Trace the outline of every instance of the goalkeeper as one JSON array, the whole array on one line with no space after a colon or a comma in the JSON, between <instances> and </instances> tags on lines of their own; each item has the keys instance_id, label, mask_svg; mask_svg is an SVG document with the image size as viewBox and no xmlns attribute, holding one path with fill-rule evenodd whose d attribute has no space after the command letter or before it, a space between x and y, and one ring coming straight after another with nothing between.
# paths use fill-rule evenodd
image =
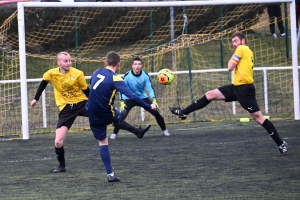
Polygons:
<instances>
[{"instance_id":1,"label":"goalkeeper","mask_svg":"<svg viewBox=\"0 0 300 200\"><path fill-rule=\"evenodd\" d=\"M142 62L140 58L134 58L132 64L132 70L126 72L124 76L124 80L130 90L148 104L152 103L156 105L157 109L157 110L153 110L149 111L155 118L163 133L163 136L171 136L166 128L166 127L164 119L160 113L158 112L158 107L159 109L157 102L155 98L155 92L152 86L150 78L148 74L143 70L142 69ZM130 100L126 95L121 94L121 103L120 110L124 110L124 108L127 112L127 116L131 109L137 105L134 101ZM110 137L111 139L115 139L119 131L119 127L115 127L113 132ZM148 97L148 96L145 91L145 88L152 99L152 102Z\"/></svg>"}]
</instances>

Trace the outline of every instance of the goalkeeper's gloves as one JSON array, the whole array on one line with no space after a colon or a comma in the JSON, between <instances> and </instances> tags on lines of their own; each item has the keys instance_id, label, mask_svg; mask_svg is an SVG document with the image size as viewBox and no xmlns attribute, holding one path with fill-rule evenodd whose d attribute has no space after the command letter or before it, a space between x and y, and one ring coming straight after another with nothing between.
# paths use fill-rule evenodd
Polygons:
<instances>
[{"instance_id":1,"label":"goalkeeper's gloves","mask_svg":"<svg viewBox=\"0 0 300 200\"><path fill-rule=\"evenodd\" d=\"M120 110L124 110L126 106L125 101L122 100L120 103Z\"/></svg>"},{"instance_id":2,"label":"goalkeeper's gloves","mask_svg":"<svg viewBox=\"0 0 300 200\"><path fill-rule=\"evenodd\" d=\"M155 98L153 98L152 101L152 103L156 105L157 109L158 111L159 109L159 107L157 102Z\"/></svg>"}]
</instances>

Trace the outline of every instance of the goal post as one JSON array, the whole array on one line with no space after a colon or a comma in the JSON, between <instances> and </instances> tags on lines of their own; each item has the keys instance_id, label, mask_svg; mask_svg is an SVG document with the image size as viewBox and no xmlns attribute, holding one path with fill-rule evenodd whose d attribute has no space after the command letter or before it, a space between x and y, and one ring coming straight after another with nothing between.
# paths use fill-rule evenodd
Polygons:
<instances>
[{"instance_id":1,"label":"goal post","mask_svg":"<svg viewBox=\"0 0 300 200\"><path fill-rule=\"evenodd\" d=\"M24 12L24 8L18 1L18 26L19 46L19 50L20 70L21 90L21 94L22 124L22 137L25 141L25 139L29 139L29 132L28 113L28 102L27 95L28 97L27 90L27 82L26 61L26 51L25 30L25 20L24 16L25 16Z\"/></svg>"},{"instance_id":2,"label":"goal post","mask_svg":"<svg viewBox=\"0 0 300 200\"><path fill-rule=\"evenodd\" d=\"M294 99L294 108L295 120L299 120L300 118L300 114L299 101L300 103L299 97L300 99L299 92L299 82L298 63L298 44L299 42L297 38L297 32L295 29L297 23L299 23L296 20L296 11L295 0L293 0L290 5L291 33L292 54L293 77L293 81Z\"/></svg>"},{"instance_id":3,"label":"goal post","mask_svg":"<svg viewBox=\"0 0 300 200\"><path fill-rule=\"evenodd\" d=\"M279 117L287 117L283 102L293 107L293 118L299 121L299 83L295 4L295 0L243 0L236 2L229 0L210 0L206 1L170 1L148 2L19 2L17 19L18 30L18 51L15 55L19 56L22 127L22 139L29 139L29 132L33 129L31 124L55 127L57 111L48 111L55 107L53 93L49 84L45 96L41 99L51 103L39 103L42 108L34 114L44 115L48 119L43 122L33 122L30 116L34 115L29 106L29 102L37 88L38 82L29 80L41 78L44 72L48 69L55 66L55 55L60 51L67 50L71 54L74 64L84 71L85 75L89 76L98 67L103 67L103 60L106 53L111 50L116 50L122 57L122 69L117 73L122 74L129 70L131 59L136 56L142 58L144 69L151 74L152 80L157 93L161 111L167 122L179 122L168 113L166 106L172 104L184 107L203 95L205 91L221 85L230 83L232 77L223 69L219 69L224 63L223 56L226 61L233 52L231 45L230 36L234 31L239 30L246 33L250 48L254 50L258 61L254 68L260 68L255 76L262 98L259 102L264 113L270 112ZM288 21L287 27L290 31L288 40L272 40L269 34L269 23L266 16L257 15L254 11L258 9L264 12L264 3L287 3L289 16L283 18ZM224 110L225 105L221 104L222 109L213 103L200 114L190 115L191 120L233 120L244 113L238 104L236 110L232 106ZM155 72L162 68L173 68L174 65L175 81L169 86L162 86L155 82ZM174 8L174 21L170 22L165 16L158 16L168 12L170 7ZM131 114L135 116L128 116L129 122L135 124L144 123L134 117L139 115ZM280 103L280 99L284 100L284 96L292 91L293 98ZM286 49L291 50L291 57L285 59L282 52ZM28 73L29 67L32 72L35 61L42 70ZM103 16L106 9L115 9L112 15ZM216 6L221 6L225 8L223 13L219 13ZM76 42L66 41L65 38L76 38ZM83 29L89 29L94 34L88 35ZM264 92L264 82L270 87ZM145 115L145 120L154 120L149 116ZM283 46L278 52L276 44ZM32 17L31 27L28 27L30 17ZM14 42L14 36L9 36L10 41ZM148 23L153 23L152 27L148 29ZM161 18L161 24L154 20ZM207 19L214 13L211 21ZM231 4L237 7L230 8ZM290 81L293 86L289 88ZM53 121L49 119L50 114ZM224 48L224 52L219 49Z\"/></svg>"}]
</instances>

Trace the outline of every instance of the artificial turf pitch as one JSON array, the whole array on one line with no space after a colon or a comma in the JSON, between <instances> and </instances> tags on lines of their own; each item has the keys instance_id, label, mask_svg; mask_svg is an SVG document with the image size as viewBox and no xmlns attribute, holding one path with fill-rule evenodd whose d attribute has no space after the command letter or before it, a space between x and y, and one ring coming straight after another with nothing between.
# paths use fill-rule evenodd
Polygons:
<instances>
[{"instance_id":1,"label":"artificial turf pitch","mask_svg":"<svg viewBox=\"0 0 300 200\"><path fill-rule=\"evenodd\" d=\"M167 125L171 136L165 138L157 125L152 126L149 132L140 140L133 135L123 131L119 134L116 140L109 140L109 147L111 154L114 171L123 181L116 183L108 183L103 165L99 156L98 142L94 139L91 132L69 133L64 145L66 158L67 173L53 174L49 171L58 166L54 150L54 134L31 135L29 140L0 141L1 148L0 153L0 199L31 200L35 199L39 200L70 199L74 200L97 199L111 199L130 200L153 199L158 200L171 199L229 199L250 199L269 200L284 199L295 200L300 199L300 121L273 121L280 135L289 145L288 155L284 157L279 156L279 150L264 128L254 122L246 123L235 122L209 123L200 122L187 124L183 123ZM113 131L109 130L109 135Z\"/></svg>"}]
</instances>

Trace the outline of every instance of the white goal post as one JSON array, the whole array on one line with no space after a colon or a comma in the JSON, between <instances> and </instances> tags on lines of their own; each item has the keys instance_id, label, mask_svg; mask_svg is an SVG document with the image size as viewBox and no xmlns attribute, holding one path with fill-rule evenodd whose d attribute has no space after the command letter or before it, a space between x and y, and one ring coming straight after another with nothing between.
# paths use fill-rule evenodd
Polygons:
<instances>
[{"instance_id":1,"label":"white goal post","mask_svg":"<svg viewBox=\"0 0 300 200\"><path fill-rule=\"evenodd\" d=\"M25 21L24 8L27 7L36 8L49 7L65 7L74 8L85 7L89 8L98 7L163 7L191 6L203 6L216 5L249 4L272 3L289 3L290 7L291 38L292 60L292 65L287 67L292 67L293 71L293 81L294 103L294 112L295 120L300 120L299 101L299 91L298 68L298 52L297 45L296 22L295 4L295 0L242 0L238 1L226 0L208 0L206 1L177 1L143 2L58 2L18 2L18 26L19 48L20 73L21 91L22 122L22 131L23 139L29 139L28 104L27 86L26 63L26 52L25 29Z\"/></svg>"}]
</instances>

